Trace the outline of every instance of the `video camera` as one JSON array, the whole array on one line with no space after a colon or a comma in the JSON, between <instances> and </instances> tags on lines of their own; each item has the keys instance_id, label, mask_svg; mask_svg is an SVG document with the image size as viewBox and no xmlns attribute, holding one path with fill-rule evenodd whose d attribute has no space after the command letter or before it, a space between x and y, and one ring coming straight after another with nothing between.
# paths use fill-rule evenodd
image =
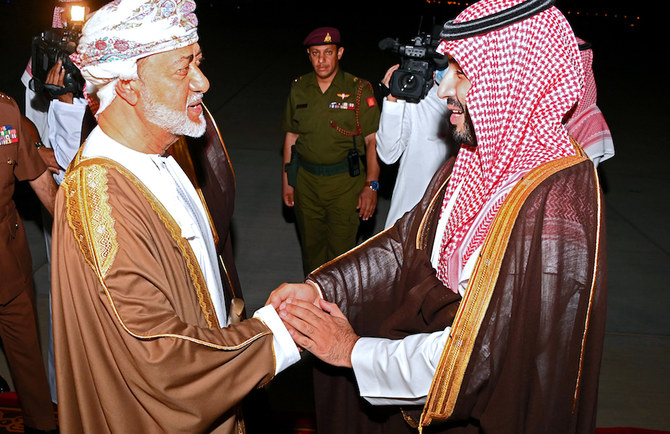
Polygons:
<instances>
[{"instance_id":1,"label":"video camera","mask_svg":"<svg viewBox=\"0 0 670 434\"><path fill-rule=\"evenodd\" d=\"M71 92L74 97L83 97L83 89L85 82L79 70L71 60L69 56L76 51L77 45L81 35L80 31L84 20L86 7L74 4L69 12L69 19L64 24L64 28L53 28L42 32L32 40L31 65L33 78L30 83L31 91L40 92L45 89L54 97ZM62 60L62 66L65 71L63 87L45 83L48 73L58 60Z\"/></svg>"},{"instance_id":2,"label":"video camera","mask_svg":"<svg viewBox=\"0 0 670 434\"><path fill-rule=\"evenodd\" d=\"M45 89L54 97L70 92L76 97L83 97L84 80L79 70L68 56L76 51L76 45L80 35L74 32L69 32L63 29L50 29L33 38L32 47L32 71L33 77L30 83L31 89L37 93ZM45 83L50 69L55 65L58 60L62 60L62 65L65 71L63 87Z\"/></svg>"},{"instance_id":3,"label":"video camera","mask_svg":"<svg viewBox=\"0 0 670 434\"><path fill-rule=\"evenodd\" d=\"M383 51L389 51L401 55L400 68L393 72L390 82L390 93L394 96L412 102L418 102L426 96L433 84L433 74L436 69L444 69L448 63L447 57L435 51L439 42L439 31L442 27L436 27L431 35L421 33L412 39L412 43L405 45L400 44L397 39L386 38L379 42L379 48Z\"/></svg>"}]
</instances>

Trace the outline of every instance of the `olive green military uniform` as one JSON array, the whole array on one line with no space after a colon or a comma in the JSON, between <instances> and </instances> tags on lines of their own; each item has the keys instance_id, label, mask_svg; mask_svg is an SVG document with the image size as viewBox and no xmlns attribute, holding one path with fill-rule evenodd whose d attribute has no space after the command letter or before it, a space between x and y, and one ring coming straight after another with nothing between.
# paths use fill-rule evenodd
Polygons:
<instances>
[{"instance_id":1,"label":"olive green military uniform","mask_svg":"<svg viewBox=\"0 0 670 434\"><path fill-rule=\"evenodd\" d=\"M359 224L359 216L356 208L359 196L365 184L365 136L376 132L380 115L371 85L366 81L340 70L324 94L319 87L314 71L295 80L288 99L282 128L287 132L298 134L295 150L300 161L294 195L296 222L301 239L303 266L305 274L354 247ZM348 154L354 147L354 135L359 158L360 176L350 177L347 161Z\"/></svg>"}]
</instances>

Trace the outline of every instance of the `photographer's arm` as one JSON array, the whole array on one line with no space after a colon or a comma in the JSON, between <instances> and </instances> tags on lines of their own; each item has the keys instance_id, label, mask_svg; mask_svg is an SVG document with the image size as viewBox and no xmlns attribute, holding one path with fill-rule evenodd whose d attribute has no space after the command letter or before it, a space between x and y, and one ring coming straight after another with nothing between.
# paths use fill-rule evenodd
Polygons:
<instances>
[{"instance_id":1,"label":"photographer's arm","mask_svg":"<svg viewBox=\"0 0 670 434\"><path fill-rule=\"evenodd\" d=\"M49 141L53 149L56 161L64 169L56 174L56 180L59 184L64 176L64 172L78 150L82 141L82 124L87 106L86 100L82 98L74 98L72 93L65 93L52 100L48 110L47 122L49 127ZM48 74L45 83L63 87L65 71L60 60L51 69Z\"/></svg>"},{"instance_id":2,"label":"photographer's arm","mask_svg":"<svg viewBox=\"0 0 670 434\"><path fill-rule=\"evenodd\" d=\"M403 124L404 120L405 101L396 99L393 95L389 94L384 98L378 130L376 134L377 145L376 151L381 161L387 164L394 164L402 155L406 147L406 138L403 134L406 129ZM397 64L388 69L381 83L389 88L392 74L400 67Z\"/></svg>"}]
</instances>

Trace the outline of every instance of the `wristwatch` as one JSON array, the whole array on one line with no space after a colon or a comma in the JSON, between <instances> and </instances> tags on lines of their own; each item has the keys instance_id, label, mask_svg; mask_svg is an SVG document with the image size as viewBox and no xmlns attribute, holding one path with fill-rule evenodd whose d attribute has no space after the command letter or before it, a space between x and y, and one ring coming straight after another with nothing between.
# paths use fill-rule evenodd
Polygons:
<instances>
[{"instance_id":1,"label":"wristwatch","mask_svg":"<svg viewBox=\"0 0 670 434\"><path fill-rule=\"evenodd\" d=\"M378 181L370 181L369 184L370 189L371 189L376 192L379 188L379 185Z\"/></svg>"}]
</instances>

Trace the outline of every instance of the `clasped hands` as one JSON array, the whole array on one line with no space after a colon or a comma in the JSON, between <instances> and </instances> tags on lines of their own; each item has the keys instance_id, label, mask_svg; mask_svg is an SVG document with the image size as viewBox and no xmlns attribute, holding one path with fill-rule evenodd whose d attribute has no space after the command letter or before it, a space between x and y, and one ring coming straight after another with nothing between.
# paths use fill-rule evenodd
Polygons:
<instances>
[{"instance_id":1,"label":"clasped hands","mask_svg":"<svg viewBox=\"0 0 670 434\"><path fill-rule=\"evenodd\" d=\"M285 284L280 286L271 293L265 305L272 305L275 309L287 328L295 343L325 362L335 366L346 367L351 367L351 355L353 348L359 337L354 331L347 319L336 304L323 300L315 286L306 283L300 284Z\"/></svg>"}]
</instances>

